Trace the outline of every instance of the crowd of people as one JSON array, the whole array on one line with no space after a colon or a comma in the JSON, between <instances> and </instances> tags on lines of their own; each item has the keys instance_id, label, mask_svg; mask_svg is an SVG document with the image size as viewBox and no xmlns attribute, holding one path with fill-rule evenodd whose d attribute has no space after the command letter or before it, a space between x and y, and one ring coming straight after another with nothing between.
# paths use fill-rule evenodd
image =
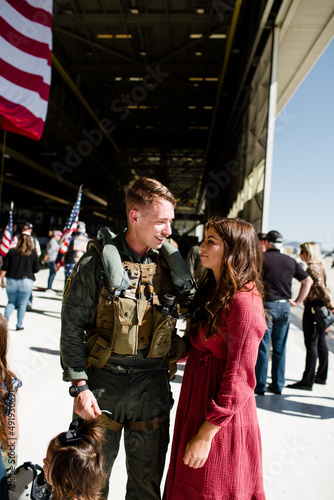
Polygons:
<instances>
[{"instance_id":1,"label":"crowd of people","mask_svg":"<svg viewBox=\"0 0 334 500\"><path fill-rule=\"evenodd\" d=\"M64 381L70 381L69 395L73 397L75 418L68 430L56 436L49 444L44 461L44 473L54 499L95 500L108 498L110 476L123 432L127 467L127 500L159 500L169 438L169 416L173 401L169 381L174 376L177 362L186 362L176 417L170 460L163 496L164 500L224 498L264 500L261 440L255 398L269 392L279 396L285 386L286 343L289 331L291 308L304 303L303 328L306 351L305 371L300 381L287 387L311 391L314 383L326 384L328 365L328 351L325 332L316 322L314 312L323 305L334 310L318 244L306 242L300 248L300 256L306 267L282 252L283 236L277 231L257 234L249 222L237 218L213 217L206 223L204 240L188 254L189 270L176 246L166 240L170 235L176 201L171 192L158 181L142 177L130 183L126 196L127 228L115 235L107 228L101 229L94 241L89 241L84 223L78 223L78 230L69 247L65 267L67 279L62 302L60 353ZM39 269L37 246L28 226L18 237L16 244L5 257L1 272L1 286L6 286L8 301L4 316L0 315L0 441L3 451L9 448L9 414L15 413L15 432L18 433L16 401L16 392L21 383L7 365L8 319L17 306L17 330L23 329L22 323L32 288L34 275ZM46 291L50 292L60 260L59 249L60 231L53 230L42 261L50 267ZM1 500L9 498L6 488L6 471L0 459ZM181 337L177 334L176 321L181 318L187 323L186 333ZM297 297L292 298L292 281L294 277L301 283ZM272 347L271 383L267 386L268 368Z\"/></svg>"}]
</instances>

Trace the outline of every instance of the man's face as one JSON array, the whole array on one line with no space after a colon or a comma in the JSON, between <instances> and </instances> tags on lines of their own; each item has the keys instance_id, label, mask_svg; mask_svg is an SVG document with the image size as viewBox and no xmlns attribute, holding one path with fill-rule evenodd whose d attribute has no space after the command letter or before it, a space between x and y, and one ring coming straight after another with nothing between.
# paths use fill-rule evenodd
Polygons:
<instances>
[{"instance_id":1,"label":"man's face","mask_svg":"<svg viewBox=\"0 0 334 500\"><path fill-rule=\"evenodd\" d=\"M151 205L150 209L140 209L130 211L130 216L134 225L137 242L142 249L146 251L150 248L157 249L161 248L163 242L171 233L171 224L174 218L174 208L172 204L163 198L159 198Z\"/></svg>"}]
</instances>

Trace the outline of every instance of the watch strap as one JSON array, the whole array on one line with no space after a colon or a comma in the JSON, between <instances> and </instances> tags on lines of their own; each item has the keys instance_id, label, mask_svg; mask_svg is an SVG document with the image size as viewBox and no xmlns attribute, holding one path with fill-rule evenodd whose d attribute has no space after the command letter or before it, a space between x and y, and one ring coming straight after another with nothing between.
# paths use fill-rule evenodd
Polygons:
<instances>
[{"instance_id":1,"label":"watch strap","mask_svg":"<svg viewBox=\"0 0 334 500\"><path fill-rule=\"evenodd\" d=\"M73 397L79 396L77 395L85 390L89 389L89 388L88 384L84 384L80 386L74 385L70 386L69 391L70 395ZM74 389L76 390L73 390Z\"/></svg>"}]
</instances>

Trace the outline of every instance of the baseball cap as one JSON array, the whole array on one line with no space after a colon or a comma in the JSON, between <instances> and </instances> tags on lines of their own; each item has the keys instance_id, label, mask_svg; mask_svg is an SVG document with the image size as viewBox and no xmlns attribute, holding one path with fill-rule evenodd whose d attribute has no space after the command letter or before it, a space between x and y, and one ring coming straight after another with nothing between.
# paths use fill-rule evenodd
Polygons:
<instances>
[{"instance_id":1,"label":"baseball cap","mask_svg":"<svg viewBox=\"0 0 334 500\"><path fill-rule=\"evenodd\" d=\"M25 222L24 226L22 226L28 229L33 229L33 224L29 222Z\"/></svg>"},{"instance_id":2,"label":"baseball cap","mask_svg":"<svg viewBox=\"0 0 334 500\"><path fill-rule=\"evenodd\" d=\"M268 232L265 239L270 242L275 243L283 243L283 238L282 234L277 231L273 230Z\"/></svg>"}]
</instances>

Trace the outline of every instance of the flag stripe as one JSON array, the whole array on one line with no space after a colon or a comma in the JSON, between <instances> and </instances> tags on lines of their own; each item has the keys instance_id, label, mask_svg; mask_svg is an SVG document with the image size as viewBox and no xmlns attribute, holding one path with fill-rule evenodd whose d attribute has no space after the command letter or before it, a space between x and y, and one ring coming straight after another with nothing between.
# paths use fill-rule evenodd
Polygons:
<instances>
[{"instance_id":1,"label":"flag stripe","mask_svg":"<svg viewBox=\"0 0 334 500\"><path fill-rule=\"evenodd\" d=\"M0 87L3 93L11 103L16 104L21 106L31 113L34 117L39 118L45 120L47 111L47 101L43 100L38 93L24 88L14 84L5 79L0 76ZM6 113L6 114L8 118L8 114Z\"/></svg>"},{"instance_id":2,"label":"flag stripe","mask_svg":"<svg viewBox=\"0 0 334 500\"><path fill-rule=\"evenodd\" d=\"M12 211L10 211L9 214L9 219L6 227L4 231L4 232L0 246L0 255L5 256L8 252L11 245L11 243L13 239L13 226Z\"/></svg>"},{"instance_id":3,"label":"flag stripe","mask_svg":"<svg viewBox=\"0 0 334 500\"><path fill-rule=\"evenodd\" d=\"M44 120L36 117L22 106L13 103L0 96L0 115L6 112L6 116L1 116L1 128L5 130L23 135L31 138L35 140L39 140L43 132L44 126Z\"/></svg>"},{"instance_id":4,"label":"flag stripe","mask_svg":"<svg viewBox=\"0 0 334 500\"><path fill-rule=\"evenodd\" d=\"M77 199L73 207L70 215L66 222L66 224L60 242L59 252L62 254L66 254L73 233L77 228L79 217L81 201L82 193L82 186L80 186L78 194Z\"/></svg>"},{"instance_id":5,"label":"flag stripe","mask_svg":"<svg viewBox=\"0 0 334 500\"><path fill-rule=\"evenodd\" d=\"M25 36L8 23L0 16L0 32L2 37L9 43L17 48L23 52L30 54L34 56L43 58L49 62L49 65L51 62L51 55L49 46L43 42L37 41L29 37Z\"/></svg>"},{"instance_id":6,"label":"flag stripe","mask_svg":"<svg viewBox=\"0 0 334 500\"><path fill-rule=\"evenodd\" d=\"M43 132L47 111L51 80L52 16L52 0L0 0L0 86L1 90L0 107L0 113L1 117L0 128L24 135L39 141Z\"/></svg>"},{"instance_id":7,"label":"flag stripe","mask_svg":"<svg viewBox=\"0 0 334 500\"><path fill-rule=\"evenodd\" d=\"M21 51L9 43L3 38L0 35L0 50L1 58L9 64L14 64L18 69L27 73L33 76L36 75L42 77L44 82L50 85L51 81L51 70L50 66L46 60Z\"/></svg>"},{"instance_id":8,"label":"flag stripe","mask_svg":"<svg viewBox=\"0 0 334 500\"><path fill-rule=\"evenodd\" d=\"M50 89L50 86L44 83L41 77L33 77L26 73L21 71L4 61L0 57L0 74L9 82L26 89L38 93L43 100L48 101Z\"/></svg>"},{"instance_id":9,"label":"flag stripe","mask_svg":"<svg viewBox=\"0 0 334 500\"><path fill-rule=\"evenodd\" d=\"M14 29L25 36L32 39L48 45L51 51L52 47L52 33L50 27L46 27L36 22L33 22L28 19L20 14L15 8L15 6L11 7L6 0L0 0L0 5L1 17L3 17L9 25L13 26ZM16 3L14 0L14 6Z\"/></svg>"},{"instance_id":10,"label":"flag stripe","mask_svg":"<svg viewBox=\"0 0 334 500\"><path fill-rule=\"evenodd\" d=\"M26 0L6 0L5 4L6 3L13 7L17 11L24 17L29 20L39 24L50 28L52 25L52 15L48 12L42 8L43 2L39 2L39 7L34 7L33 2L29 4Z\"/></svg>"},{"instance_id":11,"label":"flag stripe","mask_svg":"<svg viewBox=\"0 0 334 500\"><path fill-rule=\"evenodd\" d=\"M41 4L47 12L52 12L52 0L26 0L28 4L32 6L37 8L41 8ZM63 4L64 2L64 0L63 0Z\"/></svg>"}]
</instances>

